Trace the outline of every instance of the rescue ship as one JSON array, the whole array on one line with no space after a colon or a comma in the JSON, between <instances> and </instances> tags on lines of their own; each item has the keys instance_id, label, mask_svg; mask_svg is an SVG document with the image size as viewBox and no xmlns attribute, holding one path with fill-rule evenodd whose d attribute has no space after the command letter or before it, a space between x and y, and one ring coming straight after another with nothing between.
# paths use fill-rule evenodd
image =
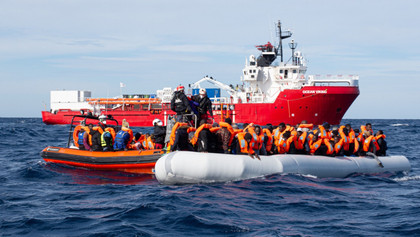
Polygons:
<instances>
[{"instance_id":1,"label":"rescue ship","mask_svg":"<svg viewBox=\"0 0 420 237\"><path fill-rule=\"evenodd\" d=\"M252 55L247 59L242 73L240 85L228 85L207 76L189 86L187 96L197 94L203 82L211 83L217 87L211 90L207 89L209 98L213 101L213 109L216 122L223 121L226 117L230 117L234 123L278 124L282 122L294 125L305 119L308 123L319 124L326 122L333 124L339 124L345 113L359 94L358 75L306 75L307 69L306 61L301 52L296 50L298 44L291 39L289 46L292 52L290 59L284 62L282 41L292 36L292 31L282 31L280 20L277 26L278 45L274 46L270 43L256 46L260 53L258 57ZM162 120L166 126L167 116L175 114L169 107L173 92L170 87L158 90L156 94L140 95L123 95L113 98L91 98L91 91L51 91L50 106L50 111L41 111L44 124L69 124L73 116L77 114L87 114L111 116L119 121L126 119L131 126L148 127L153 126L152 122L155 118ZM225 91L228 96L222 97L221 90Z\"/></svg>"}]
</instances>

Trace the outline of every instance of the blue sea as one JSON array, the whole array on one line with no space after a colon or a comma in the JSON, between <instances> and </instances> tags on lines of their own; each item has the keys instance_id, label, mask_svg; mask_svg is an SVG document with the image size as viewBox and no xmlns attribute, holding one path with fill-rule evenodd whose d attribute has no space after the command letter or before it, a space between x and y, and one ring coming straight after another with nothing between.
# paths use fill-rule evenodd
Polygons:
<instances>
[{"instance_id":1,"label":"blue sea","mask_svg":"<svg viewBox=\"0 0 420 237\"><path fill-rule=\"evenodd\" d=\"M92 171L45 163L40 156L40 151L47 146L65 146L69 135L69 126L48 126L43 124L40 118L0 118L0 236L420 236L420 120L343 120L342 124L351 123L355 128L370 121L375 131L381 129L386 133L390 155L405 155L409 160L413 169L407 174L355 175L343 179L293 175L272 175L267 177L227 183L172 186L160 185L152 175L135 175L116 172Z\"/></svg>"}]
</instances>

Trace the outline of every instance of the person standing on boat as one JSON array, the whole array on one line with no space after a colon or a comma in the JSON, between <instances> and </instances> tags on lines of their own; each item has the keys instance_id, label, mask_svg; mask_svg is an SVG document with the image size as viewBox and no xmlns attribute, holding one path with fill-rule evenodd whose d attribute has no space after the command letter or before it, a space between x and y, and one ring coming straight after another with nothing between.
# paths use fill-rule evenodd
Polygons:
<instances>
[{"instance_id":1,"label":"person standing on boat","mask_svg":"<svg viewBox=\"0 0 420 237\"><path fill-rule=\"evenodd\" d=\"M171 110L172 110L177 113L176 114L176 121L179 122L183 122L183 115L191 113L192 110L190 106L189 101L187 97L184 93L184 86L178 86L171 100Z\"/></svg>"},{"instance_id":2,"label":"person standing on boat","mask_svg":"<svg viewBox=\"0 0 420 237\"><path fill-rule=\"evenodd\" d=\"M154 129L153 134L153 135L155 138L155 149L162 149L164 145L165 141L166 131L166 127L164 127L162 121L158 119L154 119L153 122Z\"/></svg>"},{"instance_id":3,"label":"person standing on boat","mask_svg":"<svg viewBox=\"0 0 420 237\"><path fill-rule=\"evenodd\" d=\"M212 103L210 99L208 97L205 89L203 88L202 87L199 91L199 95L194 96L193 100L197 102L199 104L197 107L198 114L198 118L201 122L203 119L206 123L208 119L208 115L210 115L213 119L214 120L212 108Z\"/></svg>"}]
</instances>

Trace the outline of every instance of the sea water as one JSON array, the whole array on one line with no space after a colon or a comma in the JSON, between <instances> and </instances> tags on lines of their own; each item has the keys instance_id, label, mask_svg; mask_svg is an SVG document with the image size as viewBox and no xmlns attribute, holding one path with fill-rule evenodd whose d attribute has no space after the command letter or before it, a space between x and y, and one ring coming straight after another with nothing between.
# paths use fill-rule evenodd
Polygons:
<instances>
[{"instance_id":1,"label":"sea water","mask_svg":"<svg viewBox=\"0 0 420 237\"><path fill-rule=\"evenodd\" d=\"M160 185L152 175L136 175L117 172L94 171L45 163L40 156L40 151L47 146L66 146L69 133L69 126L47 126L38 118L0 118L0 236L211 236L415 236L420 234L420 120L343 120L343 124L350 123L355 127L371 122L374 130L384 130L389 149L388 155L406 155L412 166L412 170L406 174L354 175L343 179L295 175L273 175L262 178L226 183L172 186ZM150 132L150 129L134 128L134 131Z\"/></svg>"}]
</instances>

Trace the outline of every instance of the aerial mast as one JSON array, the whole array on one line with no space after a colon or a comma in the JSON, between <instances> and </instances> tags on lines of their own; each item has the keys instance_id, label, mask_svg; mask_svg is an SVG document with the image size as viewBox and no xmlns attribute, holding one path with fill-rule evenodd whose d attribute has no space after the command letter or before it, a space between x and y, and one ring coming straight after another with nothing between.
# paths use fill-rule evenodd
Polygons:
<instances>
[{"instance_id":1,"label":"aerial mast","mask_svg":"<svg viewBox=\"0 0 420 237\"><path fill-rule=\"evenodd\" d=\"M279 44L277 48L276 53L279 54L278 50L279 51L280 49L281 62L283 62L283 55L282 40L288 38L292 36L292 32L289 30L282 32L281 27L281 22L279 21L278 20L277 27L279 39Z\"/></svg>"}]
</instances>

